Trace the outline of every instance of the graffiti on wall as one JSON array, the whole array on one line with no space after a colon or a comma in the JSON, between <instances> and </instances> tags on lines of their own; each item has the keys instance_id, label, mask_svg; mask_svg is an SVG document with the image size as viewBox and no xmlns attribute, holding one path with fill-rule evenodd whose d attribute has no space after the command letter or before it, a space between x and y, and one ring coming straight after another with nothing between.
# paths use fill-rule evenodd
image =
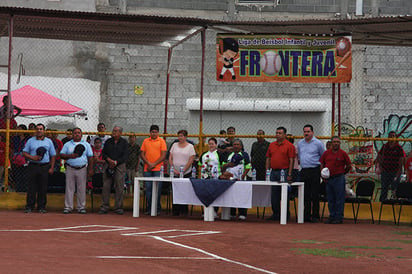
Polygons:
<instances>
[{"instance_id":1,"label":"graffiti on wall","mask_svg":"<svg viewBox=\"0 0 412 274\"><path fill-rule=\"evenodd\" d=\"M383 131L378 133L375 137L384 138L388 137L389 132L393 131L397 134L398 138L402 138L407 139L412 138L412 115L405 116L401 116L396 114L391 114L388 118L384 119L383 124ZM399 143L403 148L407 156L411 150L411 141L399 141ZM374 143L376 151L380 150L385 142L386 141L375 141Z\"/></svg>"},{"instance_id":2,"label":"graffiti on wall","mask_svg":"<svg viewBox=\"0 0 412 274\"><path fill-rule=\"evenodd\" d=\"M412 115L405 116L401 116L396 114L391 114L387 118L383 120L382 126L383 130L377 132L374 137L381 138L387 138L390 131L394 131L399 137L399 138L408 139L412 138ZM341 123L341 136L350 137L371 137L371 134L374 134L371 129L365 128L362 126L354 126L350 124L345 123ZM343 142L343 148L347 151L353 150L353 147L362 146L364 142L358 142L354 141L352 142ZM403 148L407 155L412 149L411 142L407 141L399 141L399 143ZM373 146L374 144L375 151L379 151L383 145L387 141L374 141ZM337 124L335 127L335 132L339 131Z\"/></svg>"}]
</instances>

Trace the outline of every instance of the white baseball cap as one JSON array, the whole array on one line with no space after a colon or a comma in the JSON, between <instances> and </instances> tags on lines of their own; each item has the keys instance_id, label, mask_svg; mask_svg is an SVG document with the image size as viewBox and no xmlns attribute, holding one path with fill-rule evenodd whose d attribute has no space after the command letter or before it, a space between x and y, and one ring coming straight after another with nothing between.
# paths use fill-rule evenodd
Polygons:
<instances>
[{"instance_id":1,"label":"white baseball cap","mask_svg":"<svg viewBox=\"0 0 412 274\"><path fill-rule=\"evenodd\" d=\"M324 179L328 179L330 176L330 172L328 168L323 168L321 171L321 177Z\"/></svg>"}]
</instances>

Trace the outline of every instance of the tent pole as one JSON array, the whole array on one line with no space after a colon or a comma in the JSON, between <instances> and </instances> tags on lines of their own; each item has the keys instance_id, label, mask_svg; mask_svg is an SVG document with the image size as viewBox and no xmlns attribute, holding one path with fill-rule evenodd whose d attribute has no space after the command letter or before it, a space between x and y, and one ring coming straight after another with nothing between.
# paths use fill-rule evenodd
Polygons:
<instances>
[{"instance_id":1,"label":"tent pole","mask_svg":"<svg viewBox=\"0 0 412 274\"><path fill-rule=\"evenodd\" d=\"M9 158L10 152L10 122L11 116L10 118L11 102L11 96L10 92L11 88L11 72L12 50L12 44L14 17L12 16L10 17L9 26L9 40L8 63L8 76L7 91L8 97L6 119L6 143L5 148L4 181L4 192L7 192L9 183L8 181L9 175L9 170L8 168L10 160Z\"/></svg>"},{"instance_id":2,"label":"tent pole","mask_svg":"<svg viewBox=\"0 0 412 274\"><path fill-rule=\"evenodd\" d=\"M199 117L199 156L203 152L203 148L204 144L203 139L203 103L204 83L204 76L205 56L205 46L206 42L205 33L205 29L203 29L201 33L202 53L201 75L200 98Z\"/></svg>"}]
</instances>

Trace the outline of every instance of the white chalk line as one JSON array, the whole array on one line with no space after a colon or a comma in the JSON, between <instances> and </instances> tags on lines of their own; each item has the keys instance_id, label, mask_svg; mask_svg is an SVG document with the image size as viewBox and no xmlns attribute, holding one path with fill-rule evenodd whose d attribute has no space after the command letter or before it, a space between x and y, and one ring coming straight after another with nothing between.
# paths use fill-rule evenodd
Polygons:
<instances>
[{"instance_id":1,"label":"white chalk line","mask_svg":"<svg viewBox=\"0 0 412 274\"><path fill-rule=\"evenodd\" d=\"M189 249L194 250L196 251L212 257L213 258L231 263L240 265L244 267L248 268L265 273L277 274L274 272L270 271L260 268L250 265L225 258L209 252L205 251L201 249L185 245L168 240L158 236L150 236L158 240L175 245L181 247Z\"/></svg>"},{"instance_id":2,"label":"white chalk line","mask_svg":"<svg viewBox=\"0 0 412 274\"><path fill-rule=\"evenodd\" d=\"M163 230L147 232L121 234L127 236L147 236L170 244L197 251L211 257L159 257L137 256L95 256L96 258L107 259L151 259L190 260L220 260L231 263L240 265L247 268L248 268L265 273L277 274L274 272L270 271L250 265L225 258L198 248L193 247L174 242L164 238L172 238L188 236L222 233L217 231L207 231L185 230L172 229L170 230ZM0 230L0 232L74 232L81 233L104 232L108 232L139 229L134 227L124 227L100 225L86 225L84 226L79 226L67 227L44 229L20 229ZM152 235L149 234L165 233L169 232L191 232L186 234L170 236L165 236L161 237ZM111 229L84 231L72 229L87 228L91 228L93 227L98 227L111 228Z\"/></svg>"},{"instance_id":3,"label":"white chalk line","mask_svg":"<svg viewBox=\"0 0 412 274\"><path fill-rule=\"evenodd\" d=\"M40 229L18 229L0 230L0 232L62 232L81 233L93 233L121 231L128 230L135 230L139 228L131 227L107 226L108 225L84 225L84 226L62 227L58 228ZM75 229L88 228L98 228L96 227L108 228L110 229L106 229L86 230L77 230Z\"/></svg>"},{"instance_id":4,"label":"white chalk line","mask_svg":"<svg viewBox=\"0 0 412 274\"><path fill-rule=\"evenodd\" d=\"M175 260L181 260L179 259L188 260L214 260L217 258L207 257L160 257L142 256L96 256L96 258L107 259L163 259L170 260L168 259Z\"/></svg>"},{"instance_id":5,"label":"white chalk line","mask_svg":"<svg viewBox=\"0 0 412 274\"><path fill-rule=\"evenodd\" d=\"M149 234L156 234L174 232L185 232L185 234L176 235L164 236L161 237L165 238L173 238L182 237L193 236L202 235L213 234L222 233L218 231L207 231L187 230L171 229L169 230L163 230L146 232L126 233L121 235L128 236L152 236Z\"/></svg>"}]
</instances>

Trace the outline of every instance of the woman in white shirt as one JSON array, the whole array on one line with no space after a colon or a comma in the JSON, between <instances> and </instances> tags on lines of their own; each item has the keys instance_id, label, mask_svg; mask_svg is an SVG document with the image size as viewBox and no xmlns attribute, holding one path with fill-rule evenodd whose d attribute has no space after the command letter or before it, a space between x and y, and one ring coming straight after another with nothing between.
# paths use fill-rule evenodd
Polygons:
<instances>
[{"instance_id":1,"label":"woman in white shirt","mask_svg":"<svg viewBox=\"0 0 412 274\"><path fill-rule=\"evenodd\" d=\"M196 153L193 145L187 142L187 138L188 132L185 130L178 130L178 139L179 141L173 144L170 150L169 161L170 166L173 166L174 172L171 176L178 177L180 176L180 170L183 169L183 178L190 178L191 174L192 166ZM188 205L179 205L173 204L173 215L177 216L178 214L187 215L188 213Z\"/></svg>"}]
</instances>

